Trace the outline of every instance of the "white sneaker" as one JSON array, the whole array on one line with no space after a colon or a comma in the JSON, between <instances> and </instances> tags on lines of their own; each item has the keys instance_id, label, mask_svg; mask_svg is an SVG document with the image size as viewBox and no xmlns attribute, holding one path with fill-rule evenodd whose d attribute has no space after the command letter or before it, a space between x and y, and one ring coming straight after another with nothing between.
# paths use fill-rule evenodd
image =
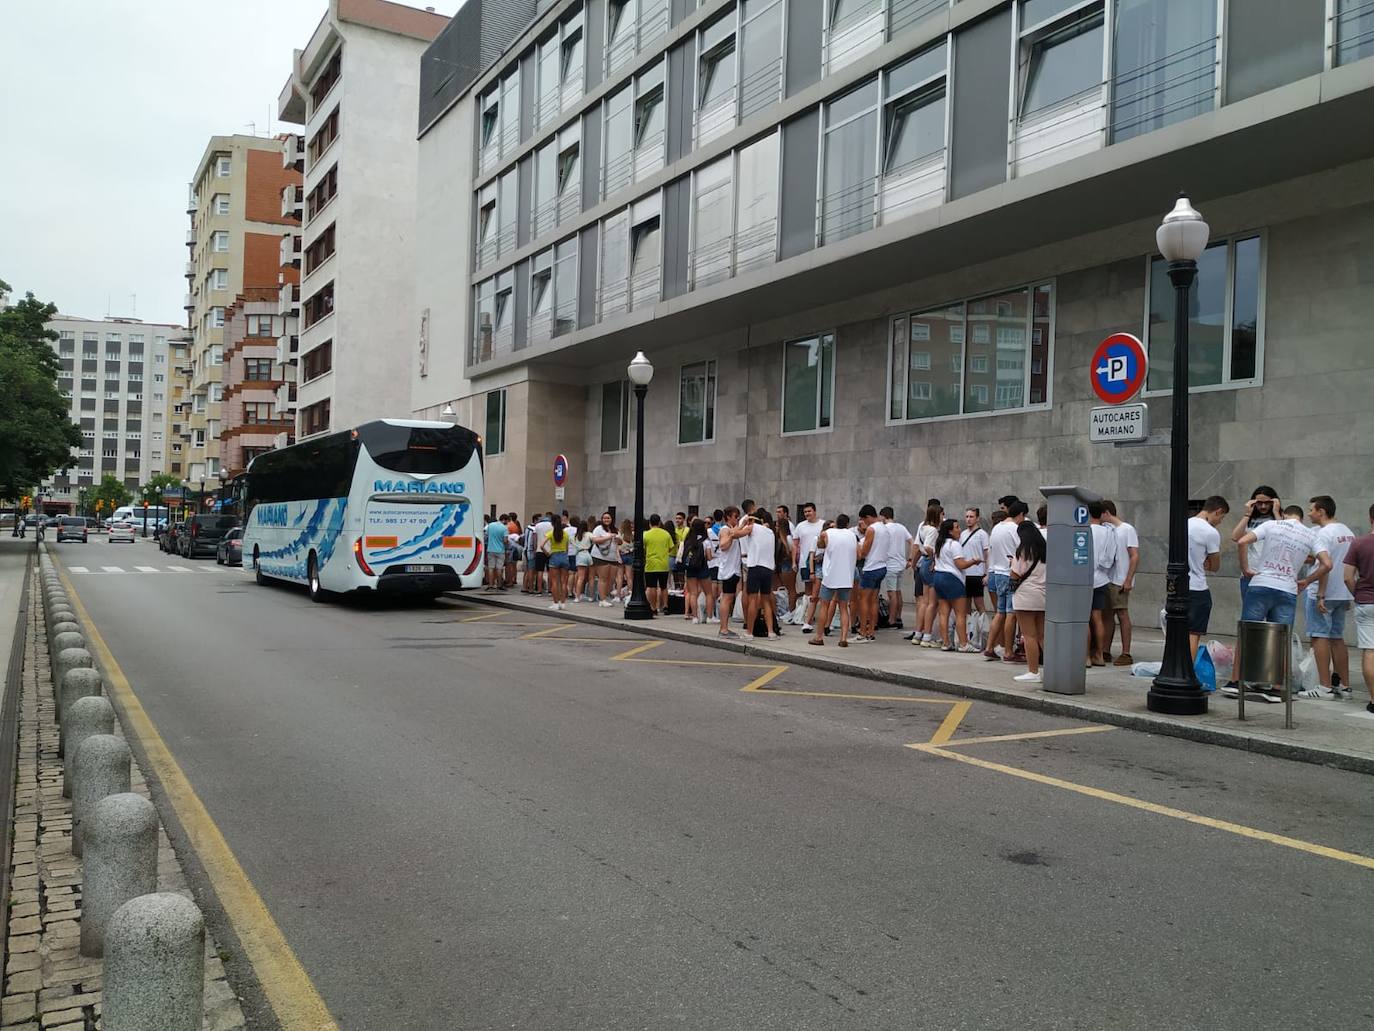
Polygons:
<instances>
[{"instance_id":1,"label":"white sneaker","mask_svg":"<svg viewBox=\"0 0 1374 1031\"><path fill-rule=\"evenodd\" d=\"M1024 683L1043 683L1042 674L1038 672L1034 673L1027 672L1018 675L1013 678L1014 681Z\"/></svg>"},{"instance_id":2,"label":"white sneaker","mask_svg":"<svg viewBox=\"0 0 1374 1031\"><path fill-rule=\"evenodd\" d=\"M801 629L806 633L810 634L814 633L814 626L808 623L801 623Z\"/></svg>"},{"instance_id":3,"label":"white sneaker","mask_svg":"<svg viewBox=\"0 0 1374 1031\"><path fill-rule=\"evenodd\" d=\"M599 602L599 607L613 607L613 602L608 599L605 599Z\"/></svg>"},{"instance_id":4,"label":"white sneaker","mask_svg":"<svg viewBox=\"0 0 1374 1031\"><path fill-rule=\"evenodd\" d=\"M995 655L1000 659L1005 657L1005 650L1002 645L998 644L992 650Z\"/></svg>"},{"instance_id":5,"label":"white sneaker","mask_svg":"<svg viewBox=\"0 0 1374 1031\"><path fill-rule=\"evenodd\" d=\"M559 609L559 605L555 602L548 605L547 608L555 611Z\"/></svg>"}]
</instances>

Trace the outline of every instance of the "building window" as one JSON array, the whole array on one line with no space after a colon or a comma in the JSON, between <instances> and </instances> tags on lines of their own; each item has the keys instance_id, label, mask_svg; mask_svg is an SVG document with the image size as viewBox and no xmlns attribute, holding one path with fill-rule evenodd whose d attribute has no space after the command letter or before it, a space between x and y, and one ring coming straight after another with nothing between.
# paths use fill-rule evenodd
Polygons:
<instances>
[{"instance_id":1,"label":"building window","mask_svg":"<svg viewBox=\"0 0 1374 1031\"><path fill-rule=\"evenodd\" d=\"M1367 0L1336 0L1334 27L1335 46L1334 65L1339 66L1374 55L1374 6Z\"/></svg>"},{"instance_id":2,"label":"building window","mask_svg":"<svg viewBox=\"0 0 1374 1031\"><path fill-rule=\"evenodd\" d=\"M324 174L311 192L307 199L308 216L311 220L337 195L337 164Z\"/></svg>"},{"instance_id":3,"label":"building window","mask_svg":"<svg viewBox=\"0 0 1374 1031\"><path fill-rule=\"evenodd\" d=\"M221 306L214 306L209 310L210 328L223 328L225 324L225 308Z\"/></svg>"},{"instance_id":4,"label":"building window","mask_svg":"<svg viewBox=\"0 0 1374 1031\"><path fill-rule=\"evenodd\" d=\"M210 288L214 290L225 290L229 289L228 269L224 268L216 268L212 270L210 278Z\"/></svg>"},{"instance_id":5,"label":"building window","mask_svg":"<svg viewBox=\"0 0 1374 1031\"><path fill-rule=\"evenodd\" d=\"M532 237L537 238L557 226L558 201L557 194L558 168L557 142L552 140L536 150L534 156L533 190L532 199ZM481 211L482 218L487 217L488 203L495 205L494 184L486 189L493 191L489 199L484 195ZM493 236L495 231L484 221L478 226L484 241ZM490 249L491 257L495 257L494 240L480 251L484 256Z\"/></svg>"},{"instance_id":6,"label":"building window","mask_svg":"<svg viewBox=\"0 0 1374 1031\"><path fill-rule=\"evenodd\" d=\"M558 219L561 223L581 212L581 186L580 163L581 123L580 118L558 136L557 178L557 190ZM516 184L514 171L509 173L511 195L510 227L512 249L514 240L515 198Z\"/></svg>"},{"instance_id":7,"label":"building window","mask_svg":"<svg viewBox=\"0 0 1374 1031\"><path fill-rule=\"evenodd\" d=\"M1104 12L1101 6L1095 4L1064 17L1034 25L1029 19L1040 18L1037 9L1045 6L1042 0L1021 0L1022 25L1019 115L1023 118L1074 99L1087 92L1100 91L1103 79Z\"/></svg>"},{"instance_id":8,"label":"building window","mask_svg":"<svg viewBox=\"0 0 1374 1031\"><path fill-rule=\"evenodd\" d=\"M655 194L604 220L601 235L602 248L598 302L598 319L604 319L628 310L655 302L660 297L661 247L660 196Z\"/></svg>"},{"instance_id":9,"label":"building window","mask_svg":"<svg viewBox=\"0 0 1374 1031\"><path fill-rule=\"evenodd\" d=\"M502 79L502 95L500 108L501 126L501 154L508 157L518 149L520 142L520 125L519 102L520 88L519 70L517 66Z\"/></svg>"},{"instance_id":10,"label":"building window","mask_svg":"<svg viewBox=\"0 0 1374 1031\"><path fill-rule=\"evenodd\" d=\"M583 15L581 10L564 22L561 28L562 38L560 57L562 104L563 110L568 110L583 94L585 71L584 37L583 30Z\"/></svg>"},{"instance_id":11,"label":"building window","mask_svg":"<svg viewBox=\"0 0 1374 1031\"><path fill-rule=\"evenodd\" d=\"M636 76L633 118L633 177L637 182L664 167L666 154L665 113L665 64L660 62Z\"/></svg>"},{"instance_id":12,"label":"building window","mask_svg":"<svg viewBox=\"0 0 1374 1031\"><path fill-rule=\"evenodd\" d=\"M275 405L270 402L245 402L243 406L243 425L259 425L275 422Z\"/></svg>"},{"instance_id":13,"label":"building window","mask_svg":"<svg viewBox=\"0 0 1374 1031\"><path fill-rule=\"evenodd\" d=\"M304 354L301 359L303 382L308 382L332 370L332 340L327 340Z\"/></svg>"},{"instance_id":14,"label":"building window","mask_svg":"<svg viewBox=\"0 0 1374 1031\"><path fill-rule=\"evenodd\" d=\"M827 245L873 228L875 212L876 150L879 89L876 77L825 105L824 150L822 161L822 189L819 242Z\"/></svg>"},{"instance_id":15,"label":"building window","mask_svg":"<svg viewBox=\"0 0 1374 1031\"><path fill-rule=\"evenodd\" d=\"M246 337L274 337L278 335L276 331L278 318L270 315L250 314L245 317L246 325Z\"/></svg>"},{"instance_id":16,"label":"building window","mask_svg":"<svg viewBox=\"0 0 1374 1031\"><path fill-rule=\"evenodd\" d=\"M577 289L577 238L573 237L557 245L554 266L554 319L553 334L557 336L572 332L576 327L578 294Z\"/></svg>"},{"instance_id":17,"label":"building window","mask_svg":"<svg viewBox=\"0 0 1374 1031\"><path fill-rule=\"evenodd\" d=\"M529 303L529 336L532 341L546 339L552 335L553 304L553 256L554 252L552 248L534 256L531 263ZM493 320L494 318L494 295L493 297Z\"/></svg>"},{"instance_id":18,"label":"building window","mask_svg":"<svg viewBox=\"0 0 1374 1031\"><path fill-rule=\"evenodd\" d=\"M638 0L609 0L607 5L606 58L606 69L608 73L613 72L634 56L637 46L636 15L636 7Z\"/></svg>"},{"instance_id":19,"label":"building window","mask_svg":"<svg viewBox=\"0 0 1374 1031\"><path fill-rule=\"evenodd\" d=\"M340 113L337 106L321 124L309 142L307 150L309 159L312 166L328 149L337 138L339 134L339 127Z\"/></svg>"},{"instance_id":20,"label":"building window","mask_svg":"<svg viewBox=\"0 0 1374 1031\"><path fill-rule=\"evenodd\" d=\"M513 168L501 176L497 185L499 196L499 209L497 213L496 240L496 247L498 256L506 256L516 249L519 190L517 169Z\"/></svg>"},{"instance_id":21,"label":"building window","mask_svg":"<svg viewBox=\"0 0 1374 1031\"><path fill-rule=\"evenodd\" d=\"M1115 0L1113 31L1113 64L1111 138L1114 143L1159 129L1214 109L1217 85L1217 5L1176 0Z\"/></svg>"},{"instance_id":22,"label":"building window","mask_svg":"<svg viewBox=\"0 0 1374 1031\"><path fill-rule=\"evenodd\" d=\"M306 275L310 274L321 264L335 253L335 224L332 223L322 231L305 251L305 257Z\"/></svg>"},{"instance_id":23,"label":"building window","mask_svg":"<svg viewBox=\"0 0 1374 1031\"><path fill-rule=\"evenodd\" d=\"M230 215L230 194L219 193L214 195L212 200L213 210L216 215Z\"/></svg>"},{"instance_id":24,"label":"building window","mask_svg":"<svg viewBox=\"0 0 1374 1031\"><path fill-rule=\"evenodd\" d=\"M833 73L884 42L884 0L826 0L825 62L827 72Z\"/></svg>"},{"instance_id":25,"label":"building window","mask_svg":"<svg viewBox=\"0 0 1374 1031\"><path fill-rule=\"evenodd\" d=\"M497 228L498 224L497 201L497 183L490 183L478 193L478 212L476 256L478 268L482 268L497 258Z\"/></svg>"},{"instance_id":26,"label":"building window","mask_svg":"<svg viewBox=\"0 0 1374 1031\"><path fill-rule=\"evenodd\" d=\"M305 328L312 326L333 313L334 307L334 283L331 281L306 300L303 310Z\"/></svg>"},{"instance_id":27,"label":"building window","mask_svg":"<svg viewBox=\"0 0 1374 1031\"><path fill-rule=\"evenodd\" d=\"M897 317L890 321L888 419L892 423L1042 407L1049 403L1049 375L1053 312L1053 284L1041 283Z\"/></svg>"},{"instance_id":28,"label":"building window","mask_svg":"<svg viewBox=\"0 0 1374 1031\"><path fill-rule=\"evenodd\" d=\"M546 129L558 118L561 110L561 80L562 60L559 33L556 27L536 48L537 73L536 77L537 89L536 102L534 106L535 130Z\"/></svg>"},{"instance_id":29,"label":"building window","mask_svg":"<svg viewBox=\"0 0 1374 1031\"><path fill-rule=\"evenodd\" d=\"M220 403L223 399L223 385L220 383L210 383L208 386L208 399L210 403Z\"/></svg>"},{"instance_id":30,"label":"building window","mask_svg":"<svg viewBox=\"0 0 1374 1031\"><path fill-rule=\"evenodd\" d=\"M218 155L216 159L216 176L222 178L226 178L230 176L231 172L231 157L228 155Z\"/></svg>"},{"instance_id":31,"label":"building window","mask_svg":"<svg viewBox=\"0 0 1374 1031\"><path fill-rule=\"evenodd\" d=\"M1263 236L1255 234L1212 243L1198 260L1198 274L1190 292L1189 347L1189 389L1256 385L1262 381L1264 294ZM1151 393L1171 391L1173 382L1174 289L1167 276L1167 261L1155 256L1149 262L1146 341L1151 364L1145 389Z\"/></svg>"},{"instance_id":32,"label":"building window","mask_svg":"<svg viewBox=\"0 0 1374 1031\"><path fill-rule=\"evenodd\" d=\"M480 173L490 172L499 162L500 154L500 93L499 84L492 87L482 99L479 127L479 151Z\"/></svg>"},{"instance_id":33,"label":"building window","mask_svg":"<svg viewBox=\"0 0 1374 1031\"><path fill-rule=\"evenodd\" d=\"M330 399L325 399L313 404L306 406L299 411L302 435L311 435L327 431L330 427Z\"/></svg>"},{"instance_id":34,"label":"building window","mask_svg":"<svg viewBox=\"0 0 1374 1031\"><path fill-rule=\"evenodd\" d=\"M246 358L245 363L244 379L248 382L267 382L273 380L273 360L268 358Z\"/></svg>"},{"instance_id":35,"label":"building window","mask_svg":"<svg viewBox=\"0 0 1374 1031\"><path fill-rule=\"evenodd\" d=\"M216 231L212 234L211 245L212 251L222 253L229 251L229 235L227 231Z\"/></svg>"},{"instance_id":36,"label":"building window","mask_svg":"<svg viewBox=\"0 0 1374 1031\"><path fill-rule=\"evenodd\" d=\"M894 220L940 203L944 196L946 159L945 151L947 43L942 42L884 71L883 149L880 211L883 221Z\"/></svg>"},{"instance_id":37,"label":"building window","mask_svg":"<svg viewBox=\"0 0 1374 1031\"><path fill-rule=\"evenodd\" d=\"M484 454L489 457L501 455L505 452L506 408L506 391L501 389L487 393L484 442L485 446Z\"/></svg>"},{"instance_id":38,"label":"building window","mask_svg":"<svg viewBox=\"0 0 1374 1031\"><path fill-rule=\"evenodd\" d=\"M629 184L633 178L634 160L633 156L634 138L633 84L628 84L605 101L604 114L604 153L602 167L602 198L610 197Z\"/></svg>"},{"instance_id":39,"label":"building window","mask_svg":"<svg viewBox=\"0 0 1374 1031\"><path fill-rule=\"evenodd\" d=\"M710 164L698 168L694 176L693 245L691 255L692 287L699 288L726 279L731 273L733 238L734 192L733 175L734 155L728 155Z\"/></svg>"},{"instance_id":40,"label":"building window","mask_svg":"<svg viewBox=\"0 0 1374 1031\"><path fill-rule=\"evenodd\" d=\"M736 53L736 11L732 8L711 24L700 31L697 82L696 140L699 146L732 129L737 121L738 81L738 61Z\"/></svg>"},{"instance_id":41,"label":"building window","mask_svg":"<svg viewBox=\"0 0 1374 1031\"><path fill-rule=\"evenodd\" d=\"M619 452L627 449L631 387L628 379L603 384L602 391L600 449L604 453Z\"/></svg>"},{"instance_id":42,"label":"building window","mask_svg":"<svg viewBox=\"0 0 1374 1031\"><path fill-rule=\"evenodd\" d=\"M776 256L779 201L779 133L772 133L737 152L737 174L734 273L739 274L773 262Z\"/></svg>"},{"instance_id":43,"label":"building window","mask_svg":"<svg viewBox=\"0 0 1374 1031\"><path fill-rule=\"evenodd\" d=\"M784 343L783 393L782 404L783 433L810 432L831 427L834 377L834 335L828 333L805 339Z\"/></svg>"},{"instance_id":44,"label":"building window","mask_svg":"<svg viewBox=\"0 0 1374 1031\"><path fill-rule=\"evenodd\" d=\"M679 444L691 444L707 442L714 440L716 392L716 360L708 360L682 366L680 378L679 414Z\"/></svg>"},{"instance_id":45,"label":"building window","mask_svg":"<svg viewBox=\"0 0 1374 1031\"><path fill-rule=\"evenodd\" d=\"M311 112L317 111L340 78L341 72L341 47L335 53L310 89L311 105Z\"/></svg>"}]
</instances>

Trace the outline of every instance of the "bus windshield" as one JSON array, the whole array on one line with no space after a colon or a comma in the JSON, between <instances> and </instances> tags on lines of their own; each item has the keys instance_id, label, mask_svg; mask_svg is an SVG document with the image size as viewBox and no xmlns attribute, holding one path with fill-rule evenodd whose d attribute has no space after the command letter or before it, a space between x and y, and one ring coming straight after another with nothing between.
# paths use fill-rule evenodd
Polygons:
<instances>
[{"instance_id":1,"label":"bus windshield","mask_svg":"<svg viewBox=\"0 0 1374 1031\"><path fill-rule=\"evenodd\" d=\"M413 474L430 474L457 471L466 467L478 445L476 435L461 427L418 427L374 422L358 428L359 439L377 465L390 471Z\"/></svg>"}]
</instances>

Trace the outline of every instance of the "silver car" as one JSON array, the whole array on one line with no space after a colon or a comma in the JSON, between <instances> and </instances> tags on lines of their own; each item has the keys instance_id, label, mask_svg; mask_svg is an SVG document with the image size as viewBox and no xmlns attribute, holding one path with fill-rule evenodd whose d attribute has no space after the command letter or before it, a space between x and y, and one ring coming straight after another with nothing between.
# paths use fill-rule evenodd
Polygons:
<instances>
[{"instance_id":1,"label":"silver car","mask_svg":"<svg viewBox=\"0 0 1374 1031\"><path fill-rule=\"evenodd\" d=\"M126 521L117 521L110 524L108 539L110 543L125 541L129 543L135 543L136 537L133 525Z\"/></svg>"}]
</instances>

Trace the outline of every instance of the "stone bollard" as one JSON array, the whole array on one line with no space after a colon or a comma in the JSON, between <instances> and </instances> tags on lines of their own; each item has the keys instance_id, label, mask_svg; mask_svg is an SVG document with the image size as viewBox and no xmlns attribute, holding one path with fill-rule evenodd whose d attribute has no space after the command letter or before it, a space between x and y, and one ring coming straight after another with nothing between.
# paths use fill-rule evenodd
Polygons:
<instances>
[{"instance_id":1,"label":"stone bollard","mask_svg":"<svg viewBox=\"0 0 1374 1031\"><path fill-rule=\"evenodd\" d=\"M74 633L81 634L82 630L80 624L75 621L62 620L49 627L49 633L54 636L60 633Z\"/></svg>"},{"instance_id":2,"label":"stone bollard","mask_svg":"<svg viewBox=\"0 0 1374 1031\"><path fill-rule=\"evenodd\" d=\"M108 796L97 803L91 811L84 834L83 878L80 925L80 953L90 958L103 955L106 927L116 910L130 900L157 891L158 822L155 808L150 801L135 793L122 793Z\"/></svg>"},{"instance_id":3,"label":"stone bollard","mask_svg":"<svg viewBox=\"0 0 1374 1031\"><path fill-rule=\"evenodd\" d=\"M50 640L49 646L51 654L55 655L66 649L83 649L86 645L84 636L78 632L74 633L55 634Z\"/></svg>"},{"instance_id":4,"label":"stone bollard","mask_svg":"<svg viewBox=\"0 0 1374 1031\"><path fill-rule=\"evenodd\" d=\"M68 670L76 668L94 668L93 658L83 646L79 648L69 648L53 653L54 657L52 661L52 679L55 687L59 687L62 683ZM59 692L55 691L55 704L60 704Z\"/></svg>"},{"instance_id":5,"label":"stone bollard","mask_svg":"<svg viewBox=\"0 0 1374 1031\"><path fill-rule=\"evenodd\" d=\"M115 714L112 706L107 699L97 694L76 698L63 714L62 727L63 744L73 757L83 741L95 734L112 735L115 723ZM64 771L62 797L72 798L72 772L69 765Z\"/></svg>"},{"instance_id":6,"label":"stone bollard","mask_svg":"<svg viewBox=\"0 0 1374 1031\"><path fill-rule=\"evenodd\" d=\"M66 608L70 607L70 601L65 591L60 588L50 588L44 593L45 610L49 611L56 608Z\"/></svg>"},{"instance_id":7,"label":"stone bollard","mask_svg":"<svg viewBox=\"0 0 1374 1031\"><path fill-rule=\"evenodd\" d=\"M205 926L199 909L188 899L169 892L141 896L124 904L112 915L106 930L103 968L102 1027L107 1031L199 1031L203 1023Z\"/></svg>"},{"instance_id":8,"label":"stone bollard","mask_svg":"<svg viewBox=\"0 0 1374 1031\"><path fill-rule=\"evenodd\" d=\"M53 632L51 628L59 623L68 622L80 625L78 618L74 610L69 607L52 609L46 616L49 632Z\"/></svg>"},{"instance_id":9,"label":"stone bollard","mask_svg":"<svg viewBox=\"0 0 1374 1031\"><path fill-rule=\"evenodd\" d=\"M81 697L101 695L103 686L99 672L92 668L69 669L58 688L59 698L59 731L58 756L65 756L67 714L73 703Z\"/></svg>"},{"instance_id":10,"label":"stone bollard","mask_svg":"<svg viewBox=\"0 0 1374 1031\"><path fill-rule=\"evenodd\" d=\"M73 784L72 817L72 853L79 858L83 853L83 831L84 825L95 805L104 798L110 795L129 791L131 782L131 754L125 742L117 736L97 734L87 737L73 753L70 762Z\"/></svg>"}]
</instances>

